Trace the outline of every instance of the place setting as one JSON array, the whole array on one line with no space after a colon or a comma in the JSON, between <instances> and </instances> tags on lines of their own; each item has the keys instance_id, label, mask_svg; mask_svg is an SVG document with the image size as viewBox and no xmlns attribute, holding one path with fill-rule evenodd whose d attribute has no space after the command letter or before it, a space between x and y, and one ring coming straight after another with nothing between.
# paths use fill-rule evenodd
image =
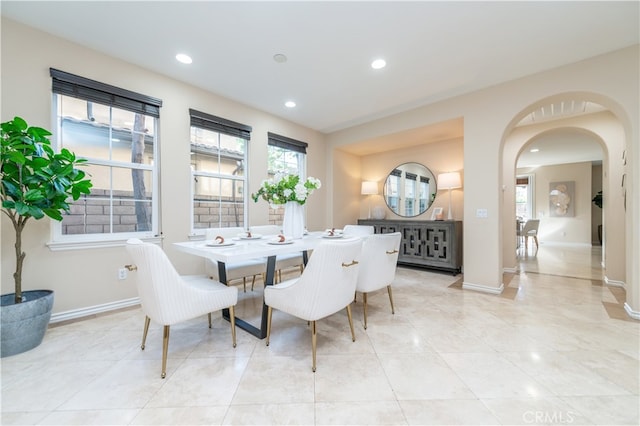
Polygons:
<instances>
[{"instance_id":1,"label":"place setting","mask_svg":"<svg viewBox=\"0 0 640 426\"><path fill-rule=\"evenodd\" d=\"M235 244L235 242L230 240L225 240L225 238L221 236L216 236L213 240L209 241L208 241L204 244L208 247L226 247L231 246Z\"/></svg>"},{"instance_id":2,"label":"place setting","mask_svg":"<svg viewBox=\"0 0 640 426\"><path fill-rule=\"evenodd\" d=\"M249 230L246 231L241 233L235 238L233 239L240 240L258 240L263 238L262 234L256 233L254 233Z\"/></svg>"},{"instance_id":3,"label":"place setting","mask_svg":"<svg viewBox=\"0 0 640 426\"><path fill-rule=\"evenodd\" d=\"M285 245L294 243L294 239L292 237L283 235L284 234L280 234L268 240L268 244L275 245Z\"/></svg>"},{"instance_id":4,"label":"place setting","mask_svg":"<svg viewBox=\"0 0 640 426\"><path fill-rule=\"evenodd\" d=\"M322 235L323 239L324 238L332 239L343 238L343 230L341 229L332 228L330 229L326 229Z\"/></svg>"}]
</instances>

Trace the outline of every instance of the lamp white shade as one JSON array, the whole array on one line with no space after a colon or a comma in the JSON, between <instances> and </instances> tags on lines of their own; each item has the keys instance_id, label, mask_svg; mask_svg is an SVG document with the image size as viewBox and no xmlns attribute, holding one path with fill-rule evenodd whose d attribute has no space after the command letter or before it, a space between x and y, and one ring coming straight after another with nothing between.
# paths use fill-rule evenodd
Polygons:
<instances>
[{"instance_id":1,"label":"lamp white shade","mask_svg":"<svg viewBox=\"0 0 640 426\"><path fill-rule=\"evenodd\" d=\"M451 189L460 188L461 186L461 178L459 172L449 172L447 173L439 174L437 183L438 189L447 189L449 193L449 201L448 216L448 220L453 220L452 206L451 197Z\"/></svg>"},{"instance_id":2,"label":"lamp white shade","mask_svg":"<svg viewBox=\"0 0 640 426\"><path fill-rule=\"evenodd\" d=\"M437 183L439 189L453 189L461 187L461 178L459 172L450 172L446 173L440 174L439 173Z\"/></svg>"},{"instance_id":3,"label":"lamp white shade","mask_svg":"<svg viewBox=\"0 0 640 426\"><path fill-rule=\"evenodd\" d=\"M361 195L377 195L378 193L378 186L377 182L371 181L364 181L362 182L361 191Z\"/></svg>"}]
</instances>

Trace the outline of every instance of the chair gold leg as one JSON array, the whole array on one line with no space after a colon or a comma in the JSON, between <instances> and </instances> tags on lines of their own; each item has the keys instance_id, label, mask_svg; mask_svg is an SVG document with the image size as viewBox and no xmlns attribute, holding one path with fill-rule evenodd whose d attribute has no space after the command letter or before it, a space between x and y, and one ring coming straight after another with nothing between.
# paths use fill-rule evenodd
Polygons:
<instances>
[{"instance_id":1,"label":"chair gold leg","mask_svg":"<svg viewBox=\"0 0 640 426\"><path fill-rule=\"evenodd\" d=\"M352 337L352 341L355 342L355 336L353 322L352 317L351 306L349 305L346 306L348 317L349 323L351 331Z\"/></svg>"},{"instance_id":2,"label":"chair gold leg","mask_svg":"<svg viewBox=\"0 0 640 426\"><path fill-rule=\"evenodd\" d=\"M363 293L363 303L364 321L364 328L366 331L367 327L367 292Z\"/></svg>"},{"instance_id":3,"label":"chair gold leg","mask_svg":"<svg viewBox=\"0 0 640 426\"><path fill-rule=\"evenodd\" d=\"M170 330L170 326L165 324L163 332L163 346L162 363L162 367L161 378L165 379L166 375L166 368L168 348Z\"/></svg>"},{"instance_id":4,"label":"chair gold leg","mask_svg":"<svg viewBox=\"0 0 640 426\"><path fill-rule=\"evenodd\" d=\"M316 322L315 320L311 322L312 334L312 371L315 372L316 370L316 357L317 337L316 326Z\"/></svg>"},{"instance_id":5,"label":"chair gold leg","mask_svg":"<svg viewBox=\"0 0 640 426\"><path fill-rule=\"evenodd\" d=\"M254 291L254 287L256 278L256 274L255 276L254 274L252 278L251 291Z\"/></svg>"},{"instance_id":6,"label":"chair gold leg","mask_svg":"<svg viewBox=\"0 0 640 426\"><path fill-rule=\"evenodd\" d=\"M268 306L268 312L267 327L266 346L269 346L270 338L271 327L272 313L272 307L270 306Z\"/></svg>"},{"instance_id":7,"label":"chair gold leg","mask_svg":"<svg viewBox=\"0 0 640 426\"><path fill-rule=\"evenodd\" d=\"M143 330L143 336L141 346L141 350L144 350L145 348L145 344L147 336L150 323L150 318L147 316L145 316L145 322Z\"/></svg>"},{"instance_id":8,"label":"chair gold leg","mask_svg":"<svg viewBox=\"0 0 640 426\"><path fill-rule=\"evenodd\" d=\"M243 277L243 292L246 293L246 277Z\"/></svg>"},{"instance_id":9,"label":"chair gold leg","mask_svg":"<svg viewBox=\"0 0 640 426\"><path fill-rule=\"evenodd\" d=\"M393 301L391 285L388 285L387 288L390 301L391 306L392 314L395 314Z\"/></svg>"},{"instance_id":10,"label":"chair gold leg","mask_svg":"<svg viewBox=\"0 0 640 426\"><path fill-rule=\"evenodd\" d=\"M230 305L229 309L229 313L231 328L232 339L232 343L234 348L236 347L236 337L235 316L235 307Z\"/></svg>"},{"instance_id":11,"label":"chair gold leg","mask_svg":"<svg viewBox=\"0 0 640 426\"><path fill-rule=\"evenodd\" d=\"M208 325L211 330L212 327L212 318L211 313L208 313Z\"/></svg>"}]
</instances>

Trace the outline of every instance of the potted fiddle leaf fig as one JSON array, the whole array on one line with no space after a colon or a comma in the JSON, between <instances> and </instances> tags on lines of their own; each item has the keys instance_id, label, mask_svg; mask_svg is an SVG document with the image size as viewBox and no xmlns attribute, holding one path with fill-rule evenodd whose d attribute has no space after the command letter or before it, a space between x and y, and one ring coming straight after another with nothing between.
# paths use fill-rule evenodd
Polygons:
<instances>
[{"instance_id":1,"label":"potted fiddle leaf fig","mask_svg":"<svg viewBox=\"0 0 640 426\"><path fill-rule=\"evenodd\" d=\"M49 290L37 290L23 291L22 286L23 267L26 255L22 248L22 238L25 227L31 219L38 220L47 217L61 222L63 212L69 212L71 199L76 200L83 194L89 194L92 185L85 172L76 167L86 161L64 148L59 153L55 153L48 138L52 133L40 127L30 127L23 118L16 116L13 120L1 123L0 138L1 179L0 194L2 214L6 215L11 222L15 232L15 246L16 268L13 274L14 282L14 293L1 296L1 357L12 355L32 349L41 343L48 325L53 305L53 292Z\"/></svg>"}]
</instances>

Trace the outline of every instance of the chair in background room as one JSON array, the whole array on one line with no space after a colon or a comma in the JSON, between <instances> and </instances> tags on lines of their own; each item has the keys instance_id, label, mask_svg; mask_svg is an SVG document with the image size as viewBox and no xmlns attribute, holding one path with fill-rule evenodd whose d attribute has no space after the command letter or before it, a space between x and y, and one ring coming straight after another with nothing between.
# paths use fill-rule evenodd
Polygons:
<instances>
[{"instance_id":1,"label":"chair in background room","mask_svg":"<svg viewBox=\"0 0 640 426\"><path fill-rule=\"evenodd\" d=\"M329 316L341 310L346 308L353 341L355 341L355 336L351 311L351 304L356 287L359 265L355 259L359 257L362 241L356 238L326 241L318 245L303 272L299 278L291 280L265 288L264 297L265 303L268 307L268 315L266 345L269 345L273 308L310 322L312 339L312 371L316 372L316 346L317 342L316 321Z\"/></svg>"},{"instance_id":2,"label":"chair in background room","mask_svg":"<svg viewBox=\"0 0 640 426\"><path fill-rule=\"evenodd\" d=\"M367 294L380 289L386 287L390 301L392 314L395 314L392 295L391 285L395 278L398 257L401 240L401 232L396 233L376 234L370 236L364 240L360 257L360 269L356 287L356 291L363 293L364 328L367 329Z\"/></svg>"},{"instance_id":3,"label":"chair in background room","mask_svg":"<svg viewBox=\"0 0 640 426\"><path fill-rule=\"evenodd\" d=\"M348 224L343 227L343 236L366 236L374 234L374 226L368 225L356 225Z\"/></svg>"},{"instance_id":4,"label":"chair in background room","mask_svg":"<svg viewBox=\"0 0 640 426\"><path fill-rule=\"evenodd\" d=\"M133 259L134 265L128 265L131 270L137 270L137 278L136 283L142 309L145 314L145 321L141 349L145 349L146 338L151 320L163 326L162 378L166 378L166 368L169 338L170 326L206 314L211 328L211 313L223 309L229 309L233 347L236 347L235 320L234 308L237 302L238 290L234 287L229 287L219 282L215 282L204 276L180 276L177 272L164 252L159 246L149 243L145 243L138 239L128 239L126 249Z\"/></svg>"},{"instance_id":5,"label":"chair in background room","mask_svg":"<svg viewBox=\"0 0 640 426\"><path fill-rule=\"evenodd\" d=\"M256 276L264 274L266 270L266 259L251 259L243 261L225 264L227 278L225 284L230 285L232 281L242 279L243 283L243 291L246 292L246 283L247 277L252 277L252 290L255 283ZM208 241L214 240L217 236L221 236L226 240L236 237L241 233L245 231L243 227L230 227L228 228L208 228L205 233L205 239ZM206 259L205 267L206 273L212 280L220 281L219 274L218 263L214 260L210 259Z\"/></svg>"},{"instance_id":6,"label":"chair in background room","mask_svg":"<svg viewBox=\"0 0 640 426\"><path fill-rule=\"evenodd\" d=\"M302 253L294 253L279 255L276 257L275 274L275 282L282 282L282 271L297 268L301 274L304 269L304 259ZM250 228L253 233L269 236L270 235L278 235L281 231L281 227L277 225L258 225ZM253 283L252 288L253 290Z\"/></svg>"},{"instance_id":7,"label":"chair in background room","mask_svg":"<svg viewBox=\"0 0 640 426\"><path fill-rule=\"evenodd\" d=\"M540 245L539 244L537 235L538 233L539 223L540 221L536 219L528 219L524 225L517 233L519 238L524 238L524 242L525 250L529 249L528 248L528 238L532 236L536 247L536 253Z\"/></svg>"}]
</instances>

